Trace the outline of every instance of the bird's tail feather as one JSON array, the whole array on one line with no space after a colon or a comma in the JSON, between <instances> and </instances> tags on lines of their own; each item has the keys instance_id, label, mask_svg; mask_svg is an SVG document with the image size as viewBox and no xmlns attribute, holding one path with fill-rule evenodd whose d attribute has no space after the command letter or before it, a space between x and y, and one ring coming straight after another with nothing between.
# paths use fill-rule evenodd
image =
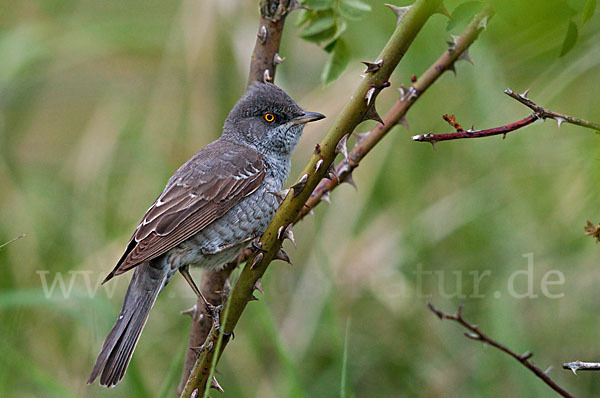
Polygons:
<instances>
[{"instance_id":1,"label":"bird's tail feather","mask_svg":"<svg viewBox=\"0 0 600 398\"><path fill-rule=\"evenodd\" d=\"M101 372L100 384L109 387L116 385L123 377L148 316L149 312L166 281L169 269L161 264L152 264L148 262L140 264L136 267L125 297L122 309L116 322L106 338L101 351L98 357L88 380L88 384L92 384Z\"/></svg>"}]
</instances>

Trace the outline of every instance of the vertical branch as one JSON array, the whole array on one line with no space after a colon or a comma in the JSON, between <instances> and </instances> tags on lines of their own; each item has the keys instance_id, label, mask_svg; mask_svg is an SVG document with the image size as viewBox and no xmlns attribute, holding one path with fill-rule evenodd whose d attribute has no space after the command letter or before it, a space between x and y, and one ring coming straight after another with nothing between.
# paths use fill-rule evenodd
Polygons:
<instances>
[{"instance_id":1,"label":"vertical branch","mask_svg":"<svg viewBox=\"0 0 600 398\"><path fill-rule=\"evenodd\" d=\"M255 46L251 58L248 86L257 81L273 81L277 65L284 61L278 53L286 16L292 11L302 7L297 0L260 0L260 12L261 16ZM191 371L198 357L198 348L204 344L211 330L212 324L202 300L198 299L194 306L183 313L190 315L192 319L187 352L185 357L182 375L177 391L178 395L182 393ZM220 305L227 294L228 279L231 273L236 268L236 263L231 263L219 270L207 270L203 272L200 288L207 300L214 305Z\"/></svg>"},{"instance_id":2,"label":"vertical branch","mask_svg":"<svg viewBox=\"0 0 600 398\"><path fill-rule=\"evenodd\" d=\"M277 65L283 62L283 58L278 54L286 16L292 11L304 7L296 0L261 0L260 5L261 16L254 50L251 58L248 82L248 86L255 82L273 82L276 68Z\"/></svg>"}]
</instances>

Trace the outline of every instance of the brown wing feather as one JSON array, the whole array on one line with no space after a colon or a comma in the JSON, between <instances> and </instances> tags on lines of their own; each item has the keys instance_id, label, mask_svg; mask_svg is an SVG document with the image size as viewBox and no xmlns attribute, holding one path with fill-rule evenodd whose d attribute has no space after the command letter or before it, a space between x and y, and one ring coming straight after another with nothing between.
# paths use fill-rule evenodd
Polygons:
<instances>
[{"instance_id":1,"label":"brown wing feather","mask_svg":"<svg viewBox=\"0 0 600 398\"><path fill-rule=\"evenodd\" d=\"M224 214L236 204L256 190L264 179L265 169L260 155L252 149L221 140L213 142L199 152L176 172L167 185L164 191L148 210L131 239L125 252L115 268L107 277L105 281L130 269L143 262L158 257L197 233Z\"/></svg>"}]
</instances>

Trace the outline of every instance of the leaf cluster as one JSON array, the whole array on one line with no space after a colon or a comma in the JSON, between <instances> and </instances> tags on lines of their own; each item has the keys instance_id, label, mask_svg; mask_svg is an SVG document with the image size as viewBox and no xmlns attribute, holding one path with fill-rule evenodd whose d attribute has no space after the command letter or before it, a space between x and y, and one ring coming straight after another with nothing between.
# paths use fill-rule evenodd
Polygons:
<instances>
[{"instance_id":1,"label":"leaf cluster","mask_svg":"<svg viewBox=\"0 0 600 398\"><path fill-rule=\"evenodd\" d=\"M358 20L372 10L369 5L360 0L306 0L303 4L311 9L302 10L296 22L296 26L303 27L299 35L303 39L323 46L323 48L329 55L321 77L324 84L328 84L338 78L347 66L350 59L350 48L342 37L346 29L348 20Z\"/></svg>"}]
</instances>

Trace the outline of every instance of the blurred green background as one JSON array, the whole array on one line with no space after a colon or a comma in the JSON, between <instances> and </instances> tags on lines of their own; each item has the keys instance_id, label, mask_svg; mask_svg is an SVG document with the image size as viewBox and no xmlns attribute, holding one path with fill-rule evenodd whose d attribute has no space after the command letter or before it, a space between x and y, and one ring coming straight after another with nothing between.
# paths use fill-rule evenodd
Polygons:
<instances>
[{"instance_id":1,"label":"blurred green background","mask_svg":"<svg viewBox=\"0 0 600 398\"><path fill-rule=\"evenodd\" d=\"M597 373L572 374L559 368L563 361L600 359L598 340L600 300L600 247L582 233L586 219L599 222L600 137L589 130L548 121L502 137L441 143L436 148L409 140L415 133L451 131L440 115L453 112L463 125L486 129L525 117L529 110L501 93L504 88L531 89L530 98L551 109L600 122L600 16L580 25L584 1L534 0L526 2L497 1L498 14L470 51L476 66L460 61L456 78L447 72L408 114L409 130L397 126L365 160L355 174L358 192L346 184L332 194L332 205L324 204L295 228L298 249L285 245L294 267L274 263L263 280L265 296L248 307L218 368L218 378L228 397L334 397L461 397L552 396L553 392L512 358L465 338L459 325L439 321L425 306L427 299L451 313L466 295L465 317L520 353L530 349L541 368L552 366L551 377L577 396L599 396L600 384ZM113 267L139 220L174 170L197 150L219 136L224 117L243 92L259 16L256 1L181 1L1 0L0 9L0 244L24 233L26 237L0 248L0 397L118 397L173 396L188 335L189 319L178 314L195 300L186 283L177 276L156 303L123 383L111 390L84 384L98 351L121 306L129 274L98 288L98 284ZM344 36L351 47L352 61L340 79L324 88L319 78L328 54L299 38L294 14L288 19L281 51L286 60L278 69L277 82L302 106L330 117L307 128L294 158L293 179L360 80L361 60L374 60L396 25L391 12L378 1L371 0L372 11L360 21L351 21ZM435 14L418 37L377 102L382 115L399 97L395 88L426 69L445 49L449 35L446 17ZM558 57L570 19L579 25L579 39L567 56ZM564 284L549 286L546 295L540 286L545 274L553 270L562 272ZM518 294L528 291L527 264L532 257L533 298L510 295L510 281ZM372 127L371 121L358 127L362 133ZM446 1L451 11L462 1ZM477 290L472 279L484 274Z\"/></svg>"}]
</instances>

